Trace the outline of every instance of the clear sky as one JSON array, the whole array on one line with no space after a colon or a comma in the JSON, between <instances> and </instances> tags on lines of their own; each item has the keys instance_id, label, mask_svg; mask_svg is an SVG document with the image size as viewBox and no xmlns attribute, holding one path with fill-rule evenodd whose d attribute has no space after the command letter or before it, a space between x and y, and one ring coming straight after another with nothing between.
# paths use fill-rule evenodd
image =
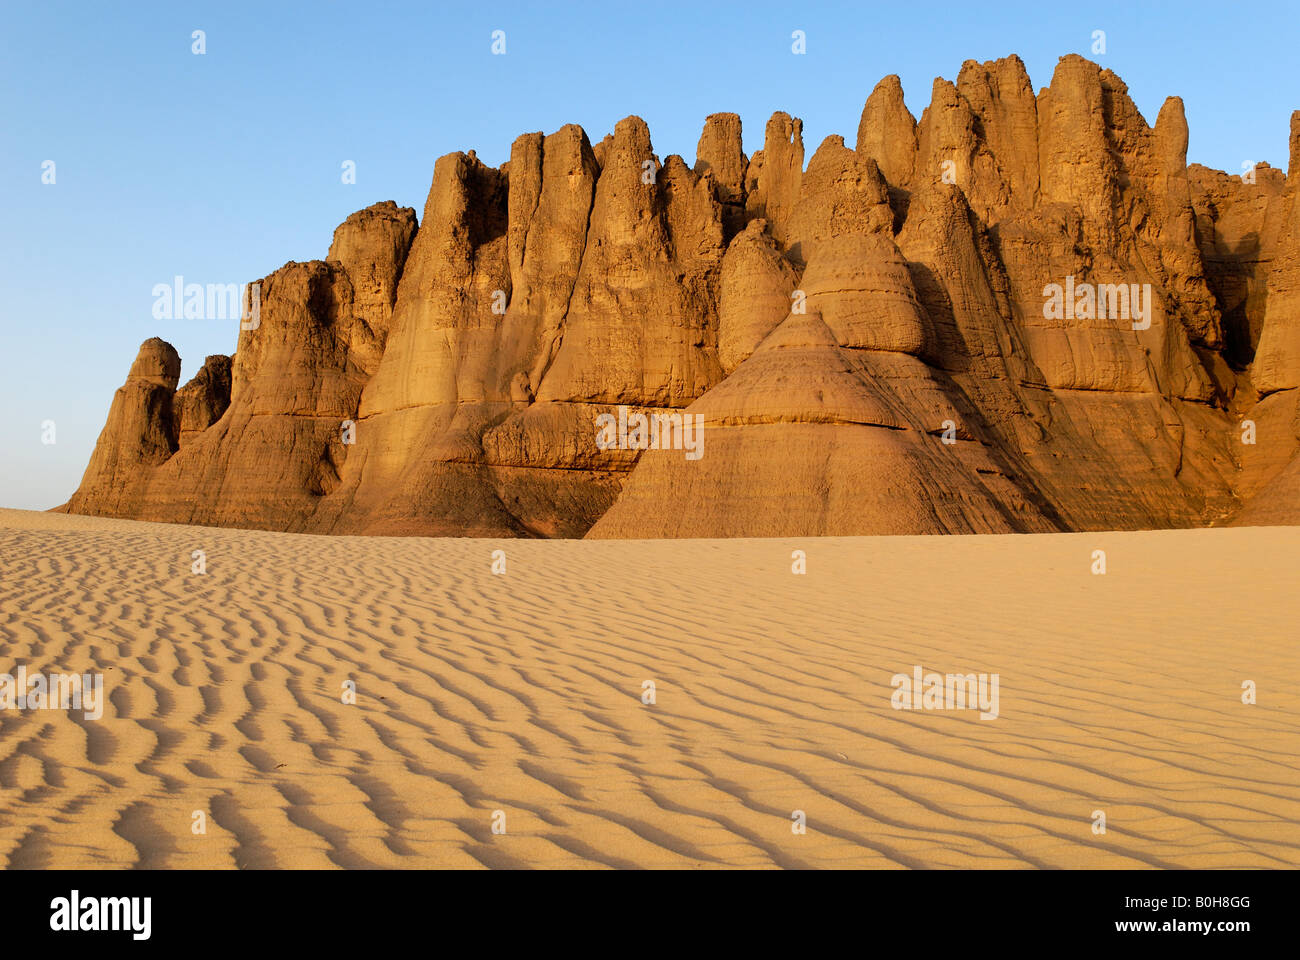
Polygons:
<instances>
[{"instance_id":1,"label":"clear sky","mask_svg":"<svg viewBox=\"0 0 1300 960\"><path fill-rule=\"evenodd\" d=\"M113 398L141 342L154 334L172 342L183 358L183 383L209 354L233 352L238 321L154 320L152 288L179 274L196 283L247 283L290 261L324 257L335 226L356 209L390 198L421 213L437 156L471 148L492 166L503 162L516 135L577 122L597 141L628 113L647 119L658 155L681 154L691 164L703 119L714 111L740 113L747 153L761 147L764 122L777 109L802 117L808 157L826 135L838 133L852 146L863 102L882 75L900 74L909 108L919 118L936 75L954 80L963 61L1020 54L1037 90L1048 84L1059 56L1078 52L1119 73L1150 123L1167 95L1182 95L1190 128L1189 160L1239 173L1244 160L1286 168L1289 115L1300 105L1296 3L1075 3L805 2L394 3L372 2L69 3L2 0L0 18L0 506L47 508L63 502L75 490ZM494 30L505 31L505 56L491 53ZM795 29L806 34L806 54L790 51ZM1106 31L1106 53L1092 53L1094 30ZM356 184L342 183L342 163L356 163ZM194 30L205 31L206 53L192 53ZM41 443L45 420L55 421L55 444ZM55 183L41 183L46 160L55 160Z\"/></svg>"}]
</instances>

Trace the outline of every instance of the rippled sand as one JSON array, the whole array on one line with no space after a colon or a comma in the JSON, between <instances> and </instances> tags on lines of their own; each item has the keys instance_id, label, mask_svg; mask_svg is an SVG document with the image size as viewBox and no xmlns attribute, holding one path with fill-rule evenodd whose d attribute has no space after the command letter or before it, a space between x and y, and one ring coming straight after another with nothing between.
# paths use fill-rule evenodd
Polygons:
<instances>
[{"instance_id":1,"label":"rippled sand","mask_svg":"<svg viewBox=\"0 0 1300 960\"><path fill-rule=\"evenodd\" d=\"M909 867L1300 866L1300 645L1295 621L1300 528L1043 536L714 541L504 541L318 537L163 525L0 510L0 671L102 671L108 702L99 721L76 712L0 710L0 861L9 867L550 867L583 866ZM974 711L895 711L890 679L919 663L928 671L1000 674L999 718L982 721ZM1106 550L1108 574L1092 575L1092 550ZM793 549L807 551L807 574L791 574ZM1258 684L1258 704L1241 703L1242 681ZM191 574L192 550L206 552L206 575ZM491 573L495 549L505 550L506 573ZM794 810L806 813L806 833L792 832ZM346 680L356 682L356 704L342 702ZM1106 813L1106 833L1093 833L1094 811ZM642 703L644 681L654 681L654 704Z\"/></svg>"}]
</instances>

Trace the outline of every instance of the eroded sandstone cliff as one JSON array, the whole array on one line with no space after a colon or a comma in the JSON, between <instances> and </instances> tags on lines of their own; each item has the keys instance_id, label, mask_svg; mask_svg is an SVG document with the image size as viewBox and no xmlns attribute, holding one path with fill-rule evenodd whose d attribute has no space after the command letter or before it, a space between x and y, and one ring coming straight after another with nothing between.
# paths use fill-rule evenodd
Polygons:
<instances>
[{"instance_id":1,"label":"eroded sandstone cliff","mask_svg":"<svg viewBox=\"0 0 1300 960\"><path fill-rule=\"evenodd\" d=\"M806 163L801 121L781 112L767 122L763 149L746 158L736 114L707 117L693 167L676 155L659 161L644 121L629 116L595 147L579 126L521 136L499 170L467 153L440 158L421 220L389 201L352 214L337 230L326 261L287 264L260 282L260 322L241 331L235 357L210 357L193 381L177 390L180 358L166 342L146 341L118 395L80 487L63 510L154 520L336 533L508 536L700 537L1128 529L1300 521L1300 111L1292 117L1289 174L1263 165L1246 178L1186 165L1188 131L1181 100L1171 96L1150 126L1113 72L1069 55L1037 96L1019 58L964 64L955 83L939 79L918 122L907 109L897 76L883 79L865 101L853 149L829 136ZM597 417L671 425L674 413L704 422L702 454L598 443ZM1068 292L1069 303L1049 306L1051 285Z\"/></svg>"}]
</instances>

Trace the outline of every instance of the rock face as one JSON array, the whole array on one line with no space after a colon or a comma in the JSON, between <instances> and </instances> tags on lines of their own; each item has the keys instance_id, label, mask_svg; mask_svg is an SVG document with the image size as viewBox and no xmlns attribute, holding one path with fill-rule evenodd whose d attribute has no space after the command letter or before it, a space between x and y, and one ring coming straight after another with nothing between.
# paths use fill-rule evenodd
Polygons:
<instances>
[{"instance_id":1,"label":"rock face","mask_svg":"<svg viewBox=\"0 0 1300 960\"><path fill-rule=\"evenodd\" d=\"M176 391L172 402L175 435L179 445L200 434L221 418L230 403L232 379L232 361L230 357L219 355L206 357L204 365L191 381Z\"/></svg>"},{"instance_id":2,"label":"rock face","mask_svg":"<svg viewBox=\"0 0 1300 960\"><path fill-rule=\"evenodd\" d=\"M1118 76L1071 55L1037 96L1019 58L963 65L955 83L939 79L918 122L905 107L898 77L885 77L865 101L853 149L829 136L806 164L801 121L779 112L767 122L762 150L745 157L739 116L722 112L706 118L693 168L677 155L658 159L644 121L629 116L595 146L578 126L521 136L499 170L468 153L440 158L418 230L414 211L382 202L350 216L337 230L326 261L287 264L258 283L259 320L242 323L235 357L209 357L196 378L178 390L179 357L160 339L142 345L68 511L166 521L336 533L496 536L672 537L1021 532L1300 522L1300 110L1292 117L1288 174L1266 165L1235 175L1186 165L1188 131L1181 99L1169 97L1152 127L1137 111Z\"/></svg>"},{"instance_id":3,"label":"rock face","mask_svg":"<svg viewBox=\"0 0 1300 960\"><path fill-rule=\"evenodd\" d=\"M124 383L114 394L107 420L78 490L66 506L69 512L131 517L147 507L139 501L141 489L153 469L166 463L178 449L178 426L174 411L174 402L181 366L180 357L172 346L158 338L151 338L142 344Z\"/></svg>"}]
</instances>

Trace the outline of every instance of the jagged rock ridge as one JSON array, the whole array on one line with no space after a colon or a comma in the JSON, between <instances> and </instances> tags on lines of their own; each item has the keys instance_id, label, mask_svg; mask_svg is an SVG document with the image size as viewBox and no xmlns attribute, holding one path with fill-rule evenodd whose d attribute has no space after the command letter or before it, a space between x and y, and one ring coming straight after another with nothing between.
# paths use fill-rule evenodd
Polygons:
<instances>
[{"instance_id":1,"label":"jagged rock ridge","mask_svg":"<svg viewBox=\"0 0 1300 960\"><path fill-rule=\"evenodd\" d=\"M708 116L692 167L677 155L658 160L644 121L630 116L594 147L579 126L521 136L499 170L459 152L438 160L422 219L388 201L355 213L337 229L327 260L288 264L262 280L260 324L241 331L235 358L210 357L196 378L178 390L179 357L157 338L142 345L68 511L164 521L334 533L581 537L778 536L1125 529L1296 522L1300 475L1300 110L1291 117L1290 174L1262 165L1248 178L1186 165L1188 133L1181 100L1169 97L1152 128L1115 75L1076 55L1061 58L1051 84L1035 95L1020 58L964 64L955 83L938 78L919 122L907 111L898 77L883 79L865 101L853 149L829 136L806 163L801 121L779 112L767 123L763 149L746 158L736 114ZM598 444L601 414L672 431L673 415L703 418L703 454ZM1071 294L1052 308L1051 285Z\"/></svg>"}]
</instances>

